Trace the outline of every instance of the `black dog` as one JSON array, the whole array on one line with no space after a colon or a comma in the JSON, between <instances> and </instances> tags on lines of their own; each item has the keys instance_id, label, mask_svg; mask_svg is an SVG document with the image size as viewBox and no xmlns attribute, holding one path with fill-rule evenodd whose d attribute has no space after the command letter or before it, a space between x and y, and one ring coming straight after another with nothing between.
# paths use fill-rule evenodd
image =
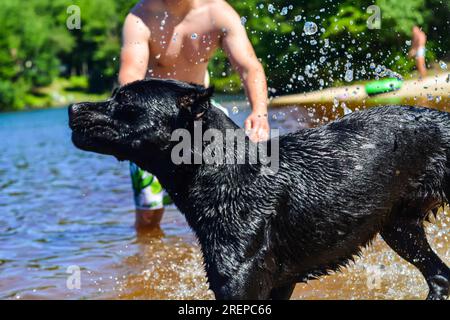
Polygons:
<instances>
[{"instance_id":1,"label":"black dog","mask_svg":"<svg viewBox=\"0 0 450 320\"><path fill-rule=\"evenodd\" d=\"M279 137L279 171L272 175L262 174L262 164L174 164L171 160L171 149L177 142L171 141L171 134L176 129L194 130L194 120L201 121L203 130L214 128L223 131L238 128L225 114L209 105L212 90L178 81L151 79L132 83L117 90L108 101L100 103L82 103L71 106L69 112L74 144L81 149L115 156L120 160L131 160L158 177L196 234L201 245L210 286L218 299L270 299L289 298L296 283L313 279L344 266L379 233L392 249L420 270L429 285L429 299L444 299L449 296L450 270L432 250L428 244L422 222L450 199L450 115L436 110L399 106L380 107L353 113L322 127L307 129ZM253 144L247 140L246 150Z\"/></svg>"}]
</instances>

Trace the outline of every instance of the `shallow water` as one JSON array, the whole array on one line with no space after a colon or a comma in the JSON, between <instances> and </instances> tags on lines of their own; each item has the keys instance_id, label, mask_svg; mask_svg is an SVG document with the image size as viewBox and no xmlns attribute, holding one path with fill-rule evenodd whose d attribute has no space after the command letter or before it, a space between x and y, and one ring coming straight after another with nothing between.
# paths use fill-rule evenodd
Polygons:
<instances>
[{"instance_id":1,"label":"shallow water","mask_svg":"<svg viewBox=\"0 0 450 320\"><path fill-rule=\"evenodd\" d=\"M187 226L183 216L174 208L168 210L162 223L163 233L137 235L133 227L134 220L133 205L127 163L119 163L114 158L80 151L72 147L65 108L0 115L0 298L19 299L208 299L213 297L207 286L200 252L193 235ZM293 299L409 299L426 297L426 285L418 272L400 259L378 239L374 246L364 251L363 256L343 272L296 286ZM433 246L449 265L450 262L450 242L448 238L450 226L450 215L441 212L436 225L430 225L428 229ZM281 133L297 129L307 124L307 117L301 109L292 107L271 111L270 116L273 127L280 127ZM66 284L70 274L66 271L72 265L81 269L81 289L71 288ZM240 102L238 113L231 116L241 125L248 111ZM234 104L228 103L230 111Z\"/></svg>"}]
</instances>

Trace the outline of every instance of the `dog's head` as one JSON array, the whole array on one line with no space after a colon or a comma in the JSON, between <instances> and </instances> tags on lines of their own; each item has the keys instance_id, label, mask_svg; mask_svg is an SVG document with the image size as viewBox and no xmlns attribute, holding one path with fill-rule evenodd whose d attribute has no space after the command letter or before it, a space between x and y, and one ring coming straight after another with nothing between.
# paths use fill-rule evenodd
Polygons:
<instances>
[{"instance_id":1,"label":"dog's head","mask_svg":"<svg viewBox=\"0 0 450 320\"><path fill-rule=\"evenodd\" d=\"M173 131L183 125L183 121L199 119L210 107L210 98L214 90L193 84L172 80L148 79L134 82L117 89L108 101L93 103L81 103L72 105L69 109L69 123L72 130L72 142L80 149L114 156L120 160L144 161L146 156L158 154L170 147L170 139Z\"/></svg>"}]
</instances>

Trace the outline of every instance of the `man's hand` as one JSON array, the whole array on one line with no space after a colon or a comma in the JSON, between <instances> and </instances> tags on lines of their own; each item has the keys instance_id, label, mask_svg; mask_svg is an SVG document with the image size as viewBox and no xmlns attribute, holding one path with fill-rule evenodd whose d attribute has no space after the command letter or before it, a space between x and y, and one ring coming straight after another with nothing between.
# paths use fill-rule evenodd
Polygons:
<instances>
[{"instance_id":1,"label":"man's hand","mask_svg":"<svg viewBox=\"0 0 450 320\"><path fill-rule=\"evenodd\" d=\"M267 113L262 113L252 112L246 120L245 123L245 130L249 137L253 142L266 141L269 137L269 131L270 127L269 126L268 117Z\"/></svg>"}]
</instances>

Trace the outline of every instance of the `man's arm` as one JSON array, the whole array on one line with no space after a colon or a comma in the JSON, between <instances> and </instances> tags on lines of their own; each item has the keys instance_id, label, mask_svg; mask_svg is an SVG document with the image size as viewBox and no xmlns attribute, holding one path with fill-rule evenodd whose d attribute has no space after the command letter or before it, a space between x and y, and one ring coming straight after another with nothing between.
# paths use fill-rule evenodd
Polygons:
<instances>
[{"instance_id":1,"label":"man's arm","mask_svg":"<svg viewBox=\"0 0 450 320\"><path fill-rule=\"evenodd\" d=\"M121 62L119 74L119 83L122 85L138 80L144 79L147 72L147 68L149 56L149 47L150 31L140 18L132 13L131 13L126 17L123 29L123 36L121 54Z\"/></svg>"},{"instance_id":2,"label":"man's arm","mask_svg":"<svg viewBox=\"0 0 450 320\"><path fill-rule=\"evenodd\" d=\"M211 14L213 19L217 26L224 30L222 42L222 46L234 68L236 69L240 76L245 88L246 94L252 107L252 112L245 122L245 130L251 130L250 138L254 141L266 140L269 135L269 128L267 106L268 99L266 77L263 67L256 57L254 50L247 36L245 28L242 24L239 16L230 5L224 1L213 6Z\"/></svg>"}]
</instances>

